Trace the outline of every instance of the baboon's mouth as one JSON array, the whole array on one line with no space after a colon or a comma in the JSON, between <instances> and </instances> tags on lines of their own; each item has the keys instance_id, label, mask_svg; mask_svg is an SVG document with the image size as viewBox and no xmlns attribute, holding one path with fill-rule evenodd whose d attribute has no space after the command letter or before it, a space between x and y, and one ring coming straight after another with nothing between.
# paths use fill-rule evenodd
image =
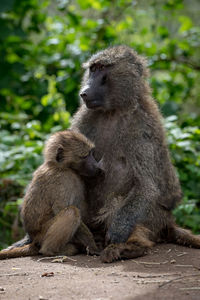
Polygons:
<instances>
[{"instance_id":1,"label":"baboon's mouth","mask_svg":"<svg viewBox=\"0 0 200 300\"><path fill-rule=\"evenodd\" d=\"M99 107L102 105L97 101L87 101L85 102L87 107L87 108L94 109Z\"/></svg>"}]
</instances>

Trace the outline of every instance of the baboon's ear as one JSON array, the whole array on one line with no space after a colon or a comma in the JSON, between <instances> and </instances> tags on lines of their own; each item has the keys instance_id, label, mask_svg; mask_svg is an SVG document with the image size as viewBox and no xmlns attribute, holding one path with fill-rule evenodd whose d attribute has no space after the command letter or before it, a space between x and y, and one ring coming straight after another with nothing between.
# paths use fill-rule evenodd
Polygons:
<instances>
[{"instance_id":1,"label":"baboon's ear","mask_svg":"<svg viewBox=\"0 0 200 300\"><path fill-rule=\"evenodd\" d=\"M143 74L144 68L142 64L141 63L137 63L137 67L139 75L142 76Z\"/></svg>"},{"instance_id":2,"label":"baboon's ear","mask_svg":"<svg viewBox=\"0 0 200 300\"><path fill-rule=\"evenodd\" d=\"M63 160L64 154L64 150L62 146L60 146L57 148L56 155L56 160L57 162L61 162Z\"/></svg>"}]
</instances>

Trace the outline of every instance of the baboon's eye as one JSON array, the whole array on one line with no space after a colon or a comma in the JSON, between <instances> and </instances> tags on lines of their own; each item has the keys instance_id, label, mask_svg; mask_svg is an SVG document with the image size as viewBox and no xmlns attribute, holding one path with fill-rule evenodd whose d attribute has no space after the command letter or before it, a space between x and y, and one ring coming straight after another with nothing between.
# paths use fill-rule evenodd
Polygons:
<instances>
[{"instance_id":1,"label":"baboon's eye","mask_svg":"<svg viewBox=\"0 0 200 300\"><path fill-rule=\"evenodd\" d=\"M104 65L100 64L98 64L97 68L100 70L102 70L106 67Z\"/></svg>"},{"instance_id":2,"label":"baboon's eye","mask_svg":"<svg viewBox=\"0 0 200 300\"><path fill-rule=\"evenodd\" d=\"M87 158L89 154L82 156L79 157L82 159L86 159Z\"/></svg>"},{"instance_id":3,"label":"baboon's eye","mask_svg":"<svg viewBox=\"0 0 200 300\"><path fill-rule=\"evenodd\" d=\"M101 84L104 85L106 83L107 79L107 75L104 75L102 78Z\"/></svg>"},{"instance_id":4,"label":"baboon's eye","mask_svg":"<svg viewBox=\"0 0 200 300\"><path fill-rule=\"evenodd\" d=\"M56 160L57 162L61 162L63 159L63 155L64 149L62 147L58 147L56 155Z\"/></svg>"},{"instance_id":5,"label":"baboon's eye","mask_svg":"<svg viewBox=\"0 0 200 300\"><path fill-rule=\"evenodd\" d=\"M90 66L90 70L91 72L95 72L96 70L96 64L94 64Z\"/></svg>"},{"instance_id":6,"label":"baboon's eye","mask_svg":"<svg viewBox=\"0 0 200 300\"><path fill-rule=\"evenodd\" d=\"M91 72L95 72L97 70L101 71L102 70L106 67L105 66L99 63L95 64L94 64L90 66L90 70Z\"/></svg>"}]
</instances>

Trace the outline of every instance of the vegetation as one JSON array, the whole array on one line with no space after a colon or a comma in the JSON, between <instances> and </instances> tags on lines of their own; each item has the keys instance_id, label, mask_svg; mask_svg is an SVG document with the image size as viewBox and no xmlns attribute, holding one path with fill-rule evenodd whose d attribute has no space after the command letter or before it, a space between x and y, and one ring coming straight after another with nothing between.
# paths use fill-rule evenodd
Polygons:
<instances>
[{"instance_id":1,"label":"vegetation","mask_svg":"<svg viewBox=\"0 0 200 300\"><path fill-rule=\"evenodd\" d=\"M50 133L67 128L70 124L70 118L77 108L78 102L78 93L82 72L81 63L97 50L116 44L127 44L147 57L151 71L150 83L155 97L164 116L172 158L180 178L184 195L183 203L174 211L178 223L200 233L200 148L199 144L200 136L200 72L200 56L199 52L200 40L199 14L200 8L198 0L152 0L148 1L112 0L59 0L55 1L49 0L2 0L0 6L0 140L0 247L4 247L22 235L18 212L24 188L31 178L32 173L42 161L42 155L43 143Z\"/></svg>"}]
</instances>

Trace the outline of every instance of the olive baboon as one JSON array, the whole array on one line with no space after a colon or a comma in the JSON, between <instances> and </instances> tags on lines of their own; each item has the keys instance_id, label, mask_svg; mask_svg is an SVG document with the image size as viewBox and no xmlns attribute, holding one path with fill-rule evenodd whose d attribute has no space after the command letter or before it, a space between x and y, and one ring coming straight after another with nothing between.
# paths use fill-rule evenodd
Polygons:
<instances>
[{"instance_id":1,"label":"olive baboon","mask_svg":"<svg viewBox=\"0 0 200 300\"><path fill-rule=\"evenodd\" d=\"M94 149L94 144L81 134L68 130L52 135L46 144L44 155L45 161L36 171L25 195L21 213L25 229L29 236L32 243L19 248L7 249L0 252L0 259L15 257L36 255L39 253L47 255L66 254L71 255L76 253L81 245L88 248L91 255L97 253L97 248L92 234L81 219L87 209L87 204L85 200L85 186L81 176L96 176L101 170L92 153Z\"/></svg>"},{"instance_id":2,"label":"olive baboon","mask_svg":"<svg viewBox=\"0 0 200 300\"><path fill-rule=\"evenodd\" d=\"M175 223L171 214L172 210L181 199L182 195L180 185L171 162L165 138L161 115L155 102L152 98L149 86L145 79L148 74L145 60L129 47L125 46L112 47L93 55L89 61L84 64L85 73L80 94L83 101L79 110L73 118L72 129L82 133L95 143L95 156L98 161L103 155L104 163L105 179L94 186L88 188L89 206L87 224L94 234L99 231L105 239L106 248L101 252L101 261L108 262L122 258L131 258L144 255L147 249L153 246L158 241L169 241L193 247L200 248L200 237L193 235L188 231L178 227Z\"/></svg>"},{"instance_id":3,"label":"olive baboon","mask_svg":"<svg viewBox=\"0 0 200 300\"><path fill-rule=\"evenodd\" d=\"M149 86L145 79L148 74L145 59L139 56L130 48L126 46L116 46L97 53L84 65L86 70L83 80L80 95L83 101L73 120L72 129L80 131L95 143L95 156L98 161L103 155L104 175L104 181L97 180L97 185L88 185L87 189L88 195L87 199L89 207L87 211L88 216L83 220L90 228L96 239L103 240L107 246L102 252L101 256L102 262L110 262L122 258L131 258L144 255L146 251L155 243L161 241L168 241L194 247L200 248L200 238L193 235L188 231L178 227L174 222L171 211L181 199L182 195L179 182L176 176L175 171L171 163L165 137L161 115L155 102L152 98ZM30 243L27 235L24 239L14 245L18 246Z\"/></svg>"}]
</instances>

